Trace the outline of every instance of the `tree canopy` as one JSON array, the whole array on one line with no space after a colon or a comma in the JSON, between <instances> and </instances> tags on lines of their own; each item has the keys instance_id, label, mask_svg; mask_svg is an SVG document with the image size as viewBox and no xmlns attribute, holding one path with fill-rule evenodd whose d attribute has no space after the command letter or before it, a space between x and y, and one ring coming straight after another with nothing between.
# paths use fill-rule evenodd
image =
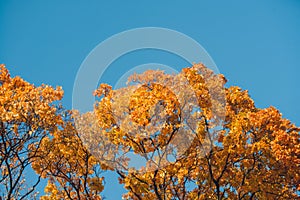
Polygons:
<instances>
[{"instance_id":1,"label":"tree canopy","mask_svg":"<svg viewBox=\"0 0 300 200\"><path fill-rule=\"evenodd\" d=\"M256 107L248 92L236 86L225 87L227 80L223 75L215 73L201 64L194 64L193 66L185 68L178 74L168 74L158 70L150 70L140 74L134 74L129 79L126 87L114 89L109 84L101 84L94 94L97 98L93 111L86 113L65 109L60 102L63 95L62 89L44 85L37 87L18 77L11 77L4 65L0 66L0 191L2 199L18 199L35 198L37 194L36 187L42 178L49 180L41 199L104 199L102 193L105 187L103 172L109 170L118 174L120 182L128 192L123 195L123 199L156 199L160 200L183 199L300 199L300 128L283 117L275 107L261 109ZM36 176L36 182L26 180L26 170L34 169ZM144 165L138 165L131 160L135 155Z\"/></svg>"}]
</instances>

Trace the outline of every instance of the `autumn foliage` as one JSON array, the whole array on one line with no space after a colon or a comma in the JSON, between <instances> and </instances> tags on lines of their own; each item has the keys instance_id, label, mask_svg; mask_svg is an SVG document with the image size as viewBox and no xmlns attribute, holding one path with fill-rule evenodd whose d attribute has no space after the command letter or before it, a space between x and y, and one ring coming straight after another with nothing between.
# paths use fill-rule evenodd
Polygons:
<instances>
[{"instance_id":1,"label":"autumn foliage","mask_svg":"<svg viewBox=\"0 0 300 200\"><path fill-rule=\"evenodd\" d=\"M236 86L224 87L227 81L223 75L214 73L202 64L195 64L191 67L185 68L178 74L170 75L160 71L147 71L142 74L135 74L130 77L126 87L113 90L108 84L101 84L94 94L98 98L93 112L83 113L64 109L59 102L63 95L61 88L54 88L44 85L37 87L18 77L12 78L2 64L0 70L0 184L0 194L3 199L22 199L37 197L36 188L42 178L49 180L40 199L103 199L102 192L105 187L103 172L109 170L118 174L120 182L128 192L123 195L123 199L156 199L160 200L179 199L300 199L300 128L282 117L281 113L273 107L263 109L257 108L247 92ZM145 165L141 167L131 165L131 155L140 157ZM27 181L25 175L28 168L36 172L36 182Z\"/></svg>"},{"instance_id":2,"label":"autumn foliage","mask_svg":"<svg viewBox=\"0 0 300 200\"><path fill-rule=\"evenodd\" d=\"M0 65L0 135L1 139L0 144L0 195L5 199L20 199L29 198L31 194L36 193L35 188L40 181L41 177L37 175L36 180L26 181L25 176L26 171L35 161L37 157L37 152L40 148L42 142L51 134L56 131L59 125L62 124L62 118L56 113L57 109L53 102L62 99L63 93L60 87L55 89L49 86L44 85L37 87L25 81L19 77L12 78L4 65Z\"/></svg>"}]
</instances>

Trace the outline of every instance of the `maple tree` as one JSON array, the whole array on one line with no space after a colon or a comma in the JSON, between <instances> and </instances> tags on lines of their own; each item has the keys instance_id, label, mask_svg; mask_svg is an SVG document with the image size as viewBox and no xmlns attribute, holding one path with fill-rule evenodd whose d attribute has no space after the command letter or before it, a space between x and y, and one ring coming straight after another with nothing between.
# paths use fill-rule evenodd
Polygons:
<instances>
[{"instance_id":1,"label":"maple tree","mask_svg":"<svg viewBox=\"0 0 300 200\"><path fill-rule=\"evenodd\" d=\"M58 125L62 123L61 118L56 112L57 109L53 102L61 99L63 95L63 91L59 87L55 89L49 86L44 85L36 87L17 76L12 78L4 65L0 65L0 175L0 187L1 197L5 199L23 199L35 194L35 189L41 179L41 176L37 176L35 181L31 176L31 180L27 181L24 174L29 173L30 167L37 157L37 152L43 140L51 133L57 129Z\"/></svg>"},{"instance_id":2,"label":"maple tree","mask_svg":"<svg viewBox=\"0 0 300 200\"><path fill-rule=\"evenodd\" d=\"M0 132L1 136L0 147L0 183L1 199L35 199L39 196L36 190L42 179L48 178L48 183L45 188L45 194L39 199L101 199L100 193L103 189L103 184L102 169L100 164L95 158L84 146L78 135L77 129L75 129L74 118L80 115L63 108L58 101L62 99L63 95L63 91L60 87L54 88L50 86L44 85L37 87L25 81L17 76L12 78L4 65L0 65ZM86 122L89 116L87 112L81 119L86 118ZM36 176L32 176L32 169L36 172Z\"/></svg>"},{"instance_id":3,"label":"maple tree","mask_svg":"<svg viewBox=\"0 0 300 200\"><path fill-rule=\"evenodd\" d=\"M119 181L128 192L122 196L126 199L295 199L299 198L300 188L300 145L299 128L283 117L279 111L273 107L262 109L257 108L247 91L235 86L225 87L226 80L223 75L215 73L201 64L195 64L191 67L185 68L177 75L166 74L161 71L150 70L140 74L134 74L129 79L126 87L114 90L108 84L101 84L94 94L99 97L92 112L80 113L74 110L68 111L54 102L62 98L63 92L60 88L55 89L44 85L36 87L18 77L11 78L6 68L1 64L0 79L0 129L1 135L0 148L1 196L6 199L21 199L35 194L35 188L44 177L48 179L44 194L40 199L103 199L102 192L105 186L102 172L108 170L115 171L119 176ZM37 175L37 181L30 186L26 185L24 172L30 165ZM132 156L138 156L145 166L139 167L131 163Z\"/></svg>"},{"instance_id":4,"label":"maple tree","mask_svg":"<svg viewBox=\"0 0 300 200\"><path fill-rule=\"evenodd\" d=\"M100 99L95 108L98 122L104 135L124 153L134 153L145 160L145 166L139 169L130 166L126 160L122 164L116 163L115 167L120 177L120 181L129 192L122 197L126 199L288 199L299 199L300 179L300 147L299 128L286 119L282 118L280 112L273 107L262 109L256 108L247 91L235 86L224 88L226 81L223 75L215 74L200 63L191 67L183 69L181 73L174 76L166 74L160 71L149 71L139 75L135 74L130 79L127 87L115 90L110 85L102 84L95 93Z\"/></svg>"},{"instance_id":5,"label":"maple tree","mask_svg":"<svg viewBox=\"0 0 300 200\"><path fill-rule=\"evenodd\" d=\"M49 199L49 200L58 199L90 199L99 200L101 199L100 192L104 189L101 164L99 162L86 148L81 141L74 124L74 117L79 115L76 112L72 113L69 111L64 111L64 124L52 134L52 137L49 137L43 140L37 153L38 157L33 164L33 169L44 178L48 178L48 183L45 189L46 194L40 198L44 200ZM90 117L88 113L80 117L82 122L88 122Z\"/></svg>"}]
</instances>

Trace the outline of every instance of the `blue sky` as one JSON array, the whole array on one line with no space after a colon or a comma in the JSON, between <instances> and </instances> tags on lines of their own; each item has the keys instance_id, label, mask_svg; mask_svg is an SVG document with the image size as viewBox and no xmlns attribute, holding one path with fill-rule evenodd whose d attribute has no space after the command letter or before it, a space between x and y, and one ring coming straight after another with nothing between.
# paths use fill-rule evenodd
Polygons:
<instances>
[{"instance_id":1,"label":"blue sky","mask_svg":"<svg viewBox=\"0 0 300 200\"><path fill-rule=\"evenodd\" d=\"M261 1L257 0L249 1L230 0L226 1L203 1L199 0L189 1L168 0L162 1L143 1L139 0L121 1L89 1L65 0L33 1L1 0L0 5L0 63L4 63L13 75L19 75L28 81L37 85L44 83L55 86L60 84L65 91L64 104L67 108L71 108L72 102L72 90L77 71L85 58L92 49L101 42L113 35L129 29L149 26L169 28L184 33L197 41L206 49L217 65L220 72L224 74L229 81L228 85L237 85L248 90L257 107L263 108L273 105L281 111L284 117L288 118L299 126L300 112L299 100L300 96L299 86L300 58L300 0L269 0ZM139 52L133 52L121 57L112 64L101 81L108 82L114 84L120 76L132 67L146 63L161 63L179 69L187 66L186 62L173 55L159 51L150 50ZM108 199L119 199L120 192L115 192L121 188L115 184L109 184L106 195ZM123 73L116 74L116 70Z\"/></svg>"}]
</instances>

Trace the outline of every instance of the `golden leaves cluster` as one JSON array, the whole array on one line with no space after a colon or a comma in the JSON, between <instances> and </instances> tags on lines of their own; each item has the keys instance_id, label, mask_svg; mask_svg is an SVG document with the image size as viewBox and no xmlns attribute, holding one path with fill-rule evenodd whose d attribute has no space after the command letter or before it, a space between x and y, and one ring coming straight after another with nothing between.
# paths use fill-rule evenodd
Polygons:
<instances>
[{"instance_id":1,"label":"golden leaves cluster","mask_svg":"<svg viewBox=\"0 0 300 200\"><path fill-rule=\"evenodd\" d=\"M0 188L5 192L4 198L11 199L16 199L27 198L32 193L41 179L33 179L30 183L25 181L24 176L25 170L35 161L37 149L42 141L51 133L55 132L62 123L62 119L57 113L58 106L54 103L62 98L63 94L61 87L54 88L46 85L42 85L37 87L25 81L19 77L11 77L4 65L0 65L0 139L0 168L1 176L0 181L1 185L7 185ZM25 184L28 184L28 190L24 190Z\"/></svg>"},{"instance_id":2,"label":"golden leaves cluster","mask_svg":"<svg viewBox=\"0 0 300 200\"><path fill-rule=\"evenodd\" d=\"M63 92L60 87L55 88L45 85L37 87L18 77L12 78L4 65L0 65L0 128L2 141L0 143L0 166L1 176L0 183L16 185L14 179L22 176L23 171L22 164L30 164L40 178L49 178L43 199L101 199L101 193L104 188L104 178L100 175L105 170L115 170L119 175L119 181L128 191L123 197L127 199L298 199L300 191L300 141L299 134L300 128L288 120L283 118L281 113L274 107L262 109L257 108L247 91L235 86L225 88L226 78L222 75L216 74L201 64L195 64L191 67L185 68L177 75L170 75L160 71L151 70L131 76L126 87L114 90L108 84L101 84L94 94L99 97L99 101L95 104L94 111L82 114L76 111L67 111L54 102L62 98ZM130 158L126 157L126 153L139 155L147 162L141 169L129 168ZM13 191L8 188L7 198L21 198L17 190ZM26 159L20 159L19 152L26 152ZM11 169L16 170L11 177Z\"/></svg>"},{"instance_id":3,"label":"golden leaves cluster","mask_svg":"<svg viewBox=\"0 0 300 200\"><path fill-rule=\"evenodd\" d=\"M150 70L140 75L134 74L127 82L140 84L139 88L129 84L126 88L114 90L106 85L101 86L98 93L105 96L94 106L99 124L110 139L114 143L133 150L136 154L144 155L147 162L145 168L137 169L131 168L117 171L120 175L120 181L128 191L123 198L130 199L268 199L294 199L299 198L300 181L300 147L299 128L286 119L273 107L262 109L256 108L247 91L235 86L225 88L226 78L222 75L218 75L201 64L196 64L192 67L183 69L181 73L174 77L159 71ZM167 164L159 168L153 168L153 160L149 159L149 152L158 151L167 144L176 134L181 142L176 142L177 148L185 143L184 138L194 138L182 155L170 161L167 156L173 156L174 151L164 151L164 155L155 155L162 162L167 160ZM158 103L162 103L166 116L172 119L168 124L163 121L163 126L155 126L150 129L146 129L159 115L152 115ZM180 87L180 83L186 87L192 88L197 99L196 104L187 92L173 89L172 84ZM191 128L193 136L179 128L184 127L182 120ZM134 129L121 123L120 119L128 120L127 124L137 124ZM183 107L189 103L192 107L187 115ZM124 118L117 118L125 113L130 117ZM116 111L118 107L123 107L121 114ZM197 105L200 109L195 111Z\"/></svg>"},{"instance_id":4,"label":"golden leaves cluster","mask_svg":"<svg viewBox=\"0 0 300 200\"><path fill-rule=\"evenodd\" d=\"M46 195L41 198L44 199L93 199L97 200L102 198L100 194L104 188L103 182L104 178L101 176L102 170L98 160L96 159L84 145L74 124L74 117L79 114L75 113L71 113L69 112L64 115L69 116L64 119L64 124L57 130L53 133L52 137L43 140L38 151L37 150L38 157L31 167L44 178L49 178L48 184L45 189Z\"/></svg>"}]
</instances>

